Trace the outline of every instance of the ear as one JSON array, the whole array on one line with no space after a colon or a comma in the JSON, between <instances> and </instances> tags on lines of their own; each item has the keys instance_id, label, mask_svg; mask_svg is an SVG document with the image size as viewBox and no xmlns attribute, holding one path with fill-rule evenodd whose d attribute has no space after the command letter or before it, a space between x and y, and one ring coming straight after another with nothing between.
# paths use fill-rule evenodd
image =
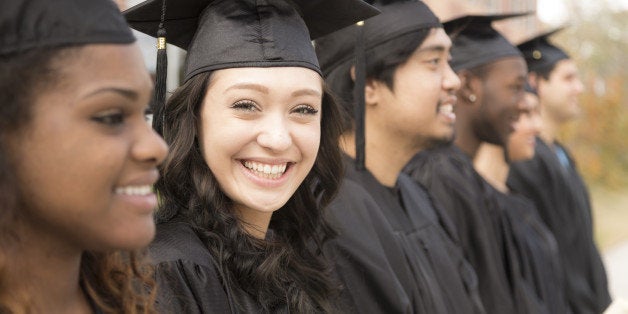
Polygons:
<instances>
[{"instance_id":1,"label":"ear","mask_svg":"<svg viewBox=\"0 0 628 314\"><path fill-rule=\"evenodd\" d=\"M365 86L365 102L367 106L372 106L376 105L379 101L379 94L381 91L381 89L386 86L383 83L373 79L367 79ZM350 70L351 79L355 82L355 66L352 66Z\"/></svg>"},{"instance_id":2,"label":"ear","mask_svg":"<svg viewBox=\"0 0 628 314\"><path fill-rule=\"evenodd\" d=\"M460 89L458 93L467 103L471 103L476 102L469 100L472 95L476 97L476 101L481 91L481 83L477 76L473 75L470 71L466 70L461 70L458 74L461 82Z\"/></svg>"}]
</instances>

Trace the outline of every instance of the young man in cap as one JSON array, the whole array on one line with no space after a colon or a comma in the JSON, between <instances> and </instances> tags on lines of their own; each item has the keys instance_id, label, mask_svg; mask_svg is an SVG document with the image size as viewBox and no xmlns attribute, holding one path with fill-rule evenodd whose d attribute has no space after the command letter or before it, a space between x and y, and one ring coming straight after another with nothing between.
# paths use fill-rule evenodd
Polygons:
<instances>
[{"instance_id":1,"label":"young man in cap","mask_svg":"<svg viewBox=\"0 0 628 314\"><path fill-rule=\"evenodd\" d=\"M339 96L346 116L343 135L340 143L346 155L344 184L359 186L375 200L377 214L385 218L375 228L381 231L380 224L390 226L395 241L384 248L389 263L395 263L400 267L393 267L412 304L411 312L440 313L483 313L484 309L477 292L477 279L474 271L462 255L448 217L435 209L426 192L400 171L414 154L435 142L447 141L453 135L455 92L459 87L459 80L448 64L451 42L438 20L425 4L419 1L379 1L374 4L383 13L360 24L347 28L316 41L317 53L329 87ZM363 203L364 193L348 195L341 193L338 198L344 200L342 207L332 206L331 212L352 211ZM363 226L348 225L340 230L340 240L352 233ZM367 252L350 257L359 267ZM362 275L370 279L376 271L366 268ZM391 254L391 247L402 251L401 257Z\"/></svg>"},{"instance_id":2,"label":"young man in cap","mask_svg":"<svg viewBox=\"0 0 628 314\"><path fill-rule=\"evenodd\" d=\"M611 301L607 285L605 270L593 237L593 229L591 213L591 204L586 186L578 172L573 159L565 147L557 141L557 132L559 127L577 117L580 112L577 97L583 92L583 85L579 78L576 64L565 51L549 42L547 38L558 30L543 33L520 44L519 47L526 58L529 70L529 83L538 92L543 122L540 138L537 138L535 158L529 161L514 164L510 173L508 184L515 190L527 196L534 201L541 217L556 237L564 271L565 293L573 313L601 313L607 308Z\"/></svg>"},{"instance_id":3,"label":"young man in cap","mask_svg":"<svg viewBox=\"0 0 628 314\"><path fill-rule=\"evenodd\" d=\"M517 287L521 284L517 273L518 264L513 257L517 253L511 242L512 231L503 222L503 215L496 201L494 189L474 170L472 161L481 143L486 142L503 146L513 129L513 124L519 116L521 99L523 98L527 68L521 53L491 26L492 21L509 17L508 15L472 15L460 17L444 25L453 37L452 66L461 79L461 87L457 94L458 102L456 108L455 139L453 144L419 153L409 163L404 170L427 189L434 200L451 218L464 253L477 272L481 297L488 313L519 313L525 308L518 299Z\"/></svg>"}]
</instances>

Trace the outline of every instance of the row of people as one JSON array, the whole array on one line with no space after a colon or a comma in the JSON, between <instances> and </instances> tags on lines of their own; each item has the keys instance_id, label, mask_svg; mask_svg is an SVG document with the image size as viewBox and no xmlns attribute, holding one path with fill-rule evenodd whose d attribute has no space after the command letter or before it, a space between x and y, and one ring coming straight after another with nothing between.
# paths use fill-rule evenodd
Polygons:
<instances>
[{"instance_id":1,"label":"row of people","mask_svg":"<svg viewBox=\"0 0 628 314\"><path fill-rule=\"evenodd\" d=\"M110 0L20 0L1 4L0 93L5 96L0 115L0 216L0 312L32 313L320 313L601 313L610 303L604 270L592 238L589 200L571 159L552 132L539 133L539 116L548 121L561 106L551 94L562 79L581 89L572 60L542 36L516 48L492 27L492 22L517 15L461 15L443 21L422 1L300 0L148 0L123 13L131 27L160 39L156 93L150 100L151 83L127 24ZM165 40L188 51L183 82L166 101L164 86ZM539 104L524 98L527 81L538 94ZM156 133L143 119L150 101ZM510 164L534 156L530 162Z\"/></svg>"}]
</instances>

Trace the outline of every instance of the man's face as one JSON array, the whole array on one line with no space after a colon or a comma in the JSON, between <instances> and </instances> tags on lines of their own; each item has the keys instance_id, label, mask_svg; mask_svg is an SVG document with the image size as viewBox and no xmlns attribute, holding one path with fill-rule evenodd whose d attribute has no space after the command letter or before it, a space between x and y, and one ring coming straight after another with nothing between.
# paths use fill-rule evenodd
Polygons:
<instances>
[{"instance_id":1,"label":"man's face","mask_svg":"<svg viewBox=\"0 0 628 314\"><path fill-rule=\"evenodd\" d=\"M514 130L514 123L518 120L521 108L522 101L525 95L524 88L527 72L527 65L522 57L515 56L501 59L492 63L487 70L483 77L473 77L480 80L480 91L478 92L477 109L474 113L471 120L472 130L477 138L482 141L497 145L505 145L509 136Z\"/></svg>"},{"instance_id":2,"label":"man's face","mask_svg":"<svg viewBox=\"0 0 628 314\"><path fill-rule=\"evenodd\" d=\"M382 82L376 83L377 103L377 111L367 123L378 123L382 132L388 132L390 140L398 141L400 145L406 145L417 151L436 142L450 141L453 135L455 116L453 110L456 103L455 91L460 88L460 81L449 65L451 43L450 39L442 28L435 28L407 60L396 69L394 76L394 88L390 89Z\"/></svg>"},{"instance_id":3,"label":"man's face","mask_svg":"<svg viewBox=\"0 0 628 314\"><path fill-rule=\"evenodd\" d=\"M565 122L573 119L580 115L581 109L578 101L578 97L583 91L583 85L579 77L578 70L574 61L570 59L565 59L558 62L547 80L540 77L537 80L540 102L547 117L558 122Z\"/></svg>"}]
</instances>

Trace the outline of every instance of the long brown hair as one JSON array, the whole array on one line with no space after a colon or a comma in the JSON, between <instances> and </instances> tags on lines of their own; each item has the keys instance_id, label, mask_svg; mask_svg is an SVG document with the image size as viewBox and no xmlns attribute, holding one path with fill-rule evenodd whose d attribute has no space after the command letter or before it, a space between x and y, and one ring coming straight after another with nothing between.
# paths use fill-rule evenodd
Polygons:
<instances>
[{"instance_id":1,"label":"long brown hair","mask_svg":"<svg viewBox=\"0 0 628 314\"><path fill-rule=\"evenodd\" d=\"M156 186L163 202L157 214L158 221L166 221L176 216L185 220L193 227L221 268L223 285L227 289L237 288L243 290L256 300L267 311L271 311L280 304L287 304L289 311L299 313L334 312L333 300L337 288L328 275L330 270L328 265L321 257L322 242L335 234L324 218L323 209L329 204L339 188L342 171L341 155L337 142L341 132L340 113L329 93L324 92L321 126L321 141L316 161L311 171L287 203L273 214L269 228L274 233L271 240L256 239L247 233L231 208L232 202L220 189L217 181L203 158L198 140L199 111L212 77L211 73L203 73L194 77L173 93L166 106L165 112L156 114L158 121L164 113L163 127L164 137L172 150L161 168L162 175Z\"/></svg>"},{"instance_id":2,"label":"long brown hair","mask_svg":"<svg viewBox=\"0 0 628 314\"><path fill-rule=\"evenodd\" d=\"M0 312L19 313L30 311L27 302L28 291L18 291L7 285L7 274L16 268L19 261L11 260L12 252L16 249L13 244L19 240L19 235L14 232L12 226L17 218L20 204L17 182L12 164L19 163L19 156L12 156L8 148L8 139L19 132L28 128L31 119L36 93L44 93L63 80L58 70L81 51L81 47L64 47L62 48L32 50L18 54L0 56L0 94L2 98L0 109ZM145 253L120 251L103 253L85 251L82 256L80 272L80 282L91 300L105 313L154 313L154 283L149 265L141 261Z\"/></svg>"}]
</instances>

